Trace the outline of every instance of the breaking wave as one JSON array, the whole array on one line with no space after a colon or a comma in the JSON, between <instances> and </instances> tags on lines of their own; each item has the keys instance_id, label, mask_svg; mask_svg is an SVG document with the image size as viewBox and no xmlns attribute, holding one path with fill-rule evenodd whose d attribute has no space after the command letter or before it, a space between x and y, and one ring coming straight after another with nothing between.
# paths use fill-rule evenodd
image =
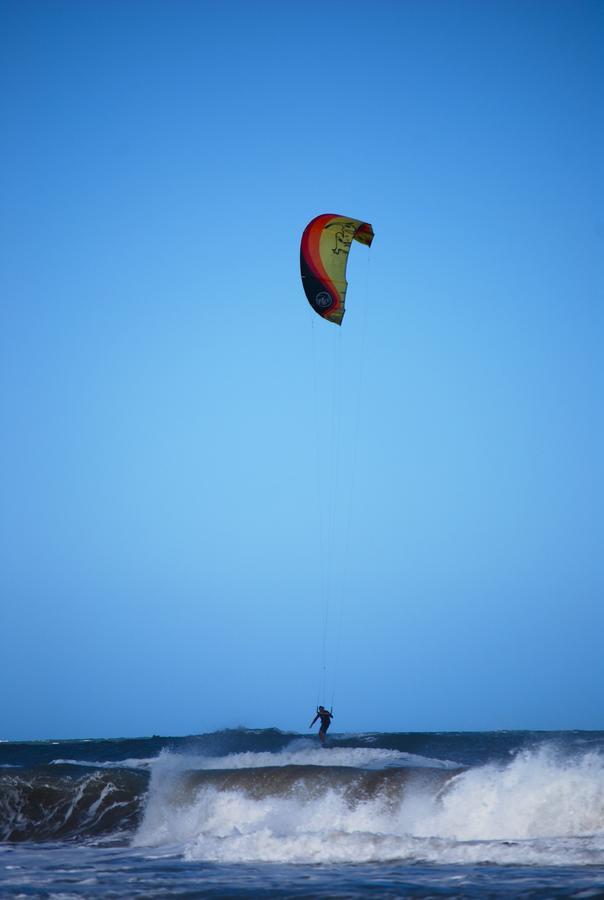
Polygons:
<instances>
[{"instance_id":1,"label":"breaking wave","mask_svg":"<svg viewBox=\"0 0 604 900\"><path fill-rule=\"evenodd\" d=\"M604 758L596 751L573 759L563 758L546 746L536 751L523 751L508 763L453 771L446 762L434 767L393 765L377 770L370 750L366 768L343 763L336 750L321 750L301 764L292 764L290 751L267 767L262 754L241 766L225 765L211 769L206 758L196 770L190 769L191 761L164 757L152 771L149 795L142 820L134 839L135 846L180 846L187 859L229 862L273 861L334 863L416 860L444 863L474 863L481 862L554 865L604 863Z\"/></svg>"},{"instance_id":2,"label":"breaking wave","mask_svg":"<svg viewBox=\"0 0 604 900\"><path fill-rule=\"evenodd\" d=\"M265 732L239 730L179 740L158 738L116 741L10 746L3 749L0 766L0 840L11 842L36 841L99 841L179 853L188 859L224 862L345 863L349 862L414 861L449 864L604 865L604 751L601 737L595 743L571 734L570 740L535 743L533 736L506 734L459 736L356 735L333 739L326 750L309 739L272 730Z\"/></svg>"},{"instance_id":3,"label":"breaking wave","mask_svg":"<svg viewBox=\"0 0 604 900\"><path fill-rule=\"evenodd\" d=\"M392 749L357 747L345 747L333 746L328 749L318 747L316 743L303 737L290 742L286 748L278 753L249 751L233 753L222 756L206 756L164 753L157 759L153 761L154 766L163 765L168 768L191 766L200 769L254 769L268 767L297 766L320 766L329 770L336 766L367 769L380 769L390 767L402 767L458 769L460 764L451 761L429 758Z\"/></svg>"}]
</instances>

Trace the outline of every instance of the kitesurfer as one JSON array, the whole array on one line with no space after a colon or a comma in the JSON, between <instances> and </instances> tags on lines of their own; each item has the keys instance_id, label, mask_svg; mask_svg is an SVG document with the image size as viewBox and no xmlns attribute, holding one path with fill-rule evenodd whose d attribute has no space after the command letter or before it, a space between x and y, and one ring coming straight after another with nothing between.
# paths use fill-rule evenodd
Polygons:
<instances>
[{"instance_id":1,"label":"kitesurfer","mask_svg":"<svg viewBox=\"0 0 604 900\"><path fill-rule=\"evenodd\" d=\"M320 718L321 724L319 732L319 737L321 744L324 744L326 733L330 725L333 714L320 705L317 710L316 715L309 727L312 728L316 721Z\"/></svg>"}]
</instances>

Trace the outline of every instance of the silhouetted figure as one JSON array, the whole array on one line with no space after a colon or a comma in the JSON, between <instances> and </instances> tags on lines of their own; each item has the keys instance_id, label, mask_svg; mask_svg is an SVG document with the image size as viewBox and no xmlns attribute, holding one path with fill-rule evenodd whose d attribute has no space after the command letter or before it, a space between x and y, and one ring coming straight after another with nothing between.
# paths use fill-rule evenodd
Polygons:
<instances>
[{"instance_id":1,"label":"silhouetted figure","mask_svg":"<svg viewBox=\"0 0 604 900\"><path fill-rule=\"evenodd\" d=\"M326 733L331 723L331 719L333 718L333 714L320 705L317 710L316 715L309 727L312 728L316 721L319 719L321 720L321 726L319 732L319 737L321 744L324 744Z\"/></svg>"}]
</instances>

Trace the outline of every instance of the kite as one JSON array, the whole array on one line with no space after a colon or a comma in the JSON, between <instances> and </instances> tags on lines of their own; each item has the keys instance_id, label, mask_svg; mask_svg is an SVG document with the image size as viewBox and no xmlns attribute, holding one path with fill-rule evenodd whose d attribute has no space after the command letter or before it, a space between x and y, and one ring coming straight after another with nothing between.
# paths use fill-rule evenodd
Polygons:
<instances>
[{"instance_id":1,"label":"kite","mask_svg":"<svg viewBox=\"0 0 604 900\"><path fill-rule=\"evenodd\" d=\"M313 219L306 227L301 240L300 259L302 281L307 298L313 309L322 317L340 326L345 310L345 297L347 288L346 269L350 247L353 239L370 247L374 236L373 227L368 223L334 214L322 214Z\"/></svg>"}]
</instances>

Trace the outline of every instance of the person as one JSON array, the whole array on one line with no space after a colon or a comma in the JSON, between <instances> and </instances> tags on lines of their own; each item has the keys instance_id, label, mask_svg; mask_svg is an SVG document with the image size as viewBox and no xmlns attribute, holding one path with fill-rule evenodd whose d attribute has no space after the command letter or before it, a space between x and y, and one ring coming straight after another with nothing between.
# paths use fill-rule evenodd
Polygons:
<instances>
[{"instance_id":1,"label":"person","mask_svg":"<svg viewBox=\"0 0 604 900\"><path fill-rule=\"evenodd\" d=\"M321 726L319 732L319 737L321 744L324 744L326 733L330 725L333 714L320 705L317 710L316 715L309 727L312 728L316 721L319 719L321 720Z\"/></svg>"}]
</instances>

